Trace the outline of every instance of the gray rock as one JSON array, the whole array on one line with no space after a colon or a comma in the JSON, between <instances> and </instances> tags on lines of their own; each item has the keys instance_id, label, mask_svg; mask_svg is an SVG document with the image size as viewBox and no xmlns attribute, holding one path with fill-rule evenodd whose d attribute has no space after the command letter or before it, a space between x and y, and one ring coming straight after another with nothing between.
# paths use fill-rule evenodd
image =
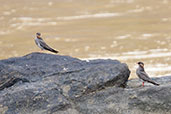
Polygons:
<instances>
[{"instance_id":1,"label":"gray rock","mask_svg":"<svg viewBox=\"0 0 171 114\"><path fill-rule=\"evenodd\" d=\"M76 108L80 113L85 114L171 114L171 76L166 77L154 78L155 81L161 84L160 86L155 86L151 84L145 84L145 88L141 86L142 83L138 80L140 79L133 79L129 81L128 82L128 86L125 88L109 87L100 91L95 92L81 97L76 100Z\"/></svg>"},{"instance_id":2,"label":"gray rock","mask_svg":"<svg viewBox=\"0 0 171 114\"><path fill-rule=\"evenodd\" d=\"M116 60L102 60L82 61L78 59L67 56L53 55L49 54L37 53L33 53L23 57L13 58L8 59L0 61L0 113L5 114L171 114L171 76L157 78L153 78L156 82L160 83L160 86L155 86L146 82L144 87L141 86L141 81L138 79L132 79L128 81L129 76L130 72L126 64L120 62Z\"/></svg>"},{"instance_id":3,"label":"gray rock","mask_svg":"<svg viewBox=\"0 0 171 114\"><path fill-rule=\"evenodd\" d=\"M104 90L108 87L126 87L126 83L129 77L130 72L126 64L120 62L116 60L100 60L84 61L74 58L67 56L53 55L49 54L37 53L33 53L22 57L12 58L5 60L0 60L0 113L11 114L25 114L29 113L40 114L50 114L54 113L59 114L76 114L85 113L78 106L79 102L77 100L94 93Z\"/></svg>"}]
</instances>

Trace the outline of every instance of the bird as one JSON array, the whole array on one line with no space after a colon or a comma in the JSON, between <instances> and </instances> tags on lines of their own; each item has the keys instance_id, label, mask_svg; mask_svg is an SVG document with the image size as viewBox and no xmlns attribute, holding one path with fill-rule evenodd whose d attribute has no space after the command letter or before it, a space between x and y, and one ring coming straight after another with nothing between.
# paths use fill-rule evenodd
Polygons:
<instances>
[{"instance_id":1,"label":"bird","mask_svg":"<svg viewBox=\"0 0 171 114\"><path fill-rule=\"evenodd\" d=\"M59 51L56 50L47 45L41 37L41 33L36 33L36 35L35 42L38 47L42 50L46 50L50 51L54 53L58 53Z\"/></svg>"},{"instance_id":2,"label":"bird","mask_svg":"<svg viewBox=\"0 0 171 114\"><path fill-rule=\"evenodd\" d=\"M152 80L145 71L144 66L144 64L145 63L141 62L136 63L140 66L136 69L136 73L139 78L143 80L142 86L144 87L144 82L148 82L153 84L157 86L161 85L157 83Z\"/></svg>"}]
</instances>

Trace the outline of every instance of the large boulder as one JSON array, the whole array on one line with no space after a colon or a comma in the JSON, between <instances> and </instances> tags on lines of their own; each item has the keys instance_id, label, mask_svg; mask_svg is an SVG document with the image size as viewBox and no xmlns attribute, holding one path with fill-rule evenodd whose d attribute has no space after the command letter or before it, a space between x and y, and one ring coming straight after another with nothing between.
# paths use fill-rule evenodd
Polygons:
<instances>
[{"instance_id":1,"label":"large boulder","mask_svg":"<svg viewBox=\"0 0 171 114\"><path fill-rule=\"evenodd\" d=\"M29 113L38 114L53 114L51 113L61 114L65 113L67 114L92 113L99 109L94 108L94 111L90 112L93 110L93 105L90 110L87 106L96 100L96 103L101 102L99 98L93 100L94 96L93 94L107 90L106 92L108 92L108 88L114 88L118 89L125 88L129 77L130 72L127 65L116 60L98 60L84 61L74 58L67 56L54 55L50 54L37 53L33 53L22 57L12 58L0 61L0 113L11 114L31 114ZM108 95L103 94L104 98L109 97L109 93ZM97 104L97 107L105 105L105 102L103 105ZM92 101L89 103L87 98Z\"/></svg>"},{"instance_id":2,"label":"large boulder","mask_svg":"<svg viewBox=\"0 0 171 114\"><path fill-rule=\"evenodd\" d=\"M0 113L5 114L171 114L171 76L155 78L152 79L160 84L160 86L156 86L145 82L145 87L141 87L141 81L138 79L134 79L128 80L130 73L127 65L116 60L99 60L83 61L72 57L39 53L33 53L23 57L13 58L9 59L0 61Z\"/></svg>"}]
</instances>

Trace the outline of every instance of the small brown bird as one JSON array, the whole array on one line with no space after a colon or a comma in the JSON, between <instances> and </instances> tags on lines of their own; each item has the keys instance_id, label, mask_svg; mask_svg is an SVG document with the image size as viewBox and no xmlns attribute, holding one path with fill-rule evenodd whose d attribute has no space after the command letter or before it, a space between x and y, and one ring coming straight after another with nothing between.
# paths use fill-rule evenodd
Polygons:
<instances>
[{"instance_id":1,"label":"small brown bird","mask_svg":"<svg viewBox=\"0 0 171 114\"><path fill-rule=\"evenodd\" d=\"M58 53L59 52L55 50L50 47L45 43L41 37L41 33L36 33L36 35L35 42L38 47L42 50L46 50L50 51L54 53Z\"/></svg>"},{"instance_id":2,"label":"small brown bird","mask_svg":"<svg viewBox=\"0 0 171 114\"><path fill-rule=\"evenodd\" d=\"M161 85L157 83L152 80L145 71L144 67L144 63L143 62L139 62L137 63L139 66L136 71L137 76L141 79L143 80L143 84L142 84L144 88L144 82L148 82L158 86Z\"/></svg>"}]
</instances>

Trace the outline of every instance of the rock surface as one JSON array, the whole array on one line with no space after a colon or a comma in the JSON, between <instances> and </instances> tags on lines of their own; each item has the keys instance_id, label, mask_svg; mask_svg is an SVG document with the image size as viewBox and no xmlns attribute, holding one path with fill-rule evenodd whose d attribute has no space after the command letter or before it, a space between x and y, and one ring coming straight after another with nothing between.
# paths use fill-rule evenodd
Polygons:
<instances>
[{"instance_id":1,"label":"rock surface","mask_svg":"<svg viewBox=\"0 0 171 114\"><path fill-rule=\"evenodd\" d=\"M67 56L53 55L49 54L37 53L33 53L23 57L13 58L5 60L0 60L0 113L11 114L23 114L30 113L39 114L46 113L44 114L61 113L66 113L71 114L82 113L82 111L78 109L76 100L91 93L102 90L106 87L125 87L127 81L129 77L130 72L126 64L120 62L116 60L102 60L82 61L78 59Z\"/></svg>"},{"instance_id":2,"label":"rock surface","mask_svg":"<svg viewBox=\"0 0 171 114\"><path fill-rule=\"evenodd\" d=\"M169 77L156 78L154 79L155 81L160 83L162 85L158 86L155 86L151 84L145 84L145 88L141 86L142 83L137 79L133 79L129 81L128 82L128 86L125 88L109 87L100 91L84 96L76 100L77 108L82 114L171 114L171 77L167 76Z\"/></svg>"},{"instance_id":3,"label":"rock surface","mask_svg":"<svg viewBox=\"0 0 171 114\"><path fill-rule=\"evenodd\" d=\"M53 55L49 54L37 53L33 53L23 57L13 58L8 59L0 61L0 113L5 114L74 114L171 114L171 77L155 78L155 81L161 84L160 86L156 86L149 84L145 84L145 87L141 87L141 82L137 79L128 80L130 72L126 64L120 62L116 60L100 60L82 61L78 59L67 56Z\"/></svg>"}]
</instances>

